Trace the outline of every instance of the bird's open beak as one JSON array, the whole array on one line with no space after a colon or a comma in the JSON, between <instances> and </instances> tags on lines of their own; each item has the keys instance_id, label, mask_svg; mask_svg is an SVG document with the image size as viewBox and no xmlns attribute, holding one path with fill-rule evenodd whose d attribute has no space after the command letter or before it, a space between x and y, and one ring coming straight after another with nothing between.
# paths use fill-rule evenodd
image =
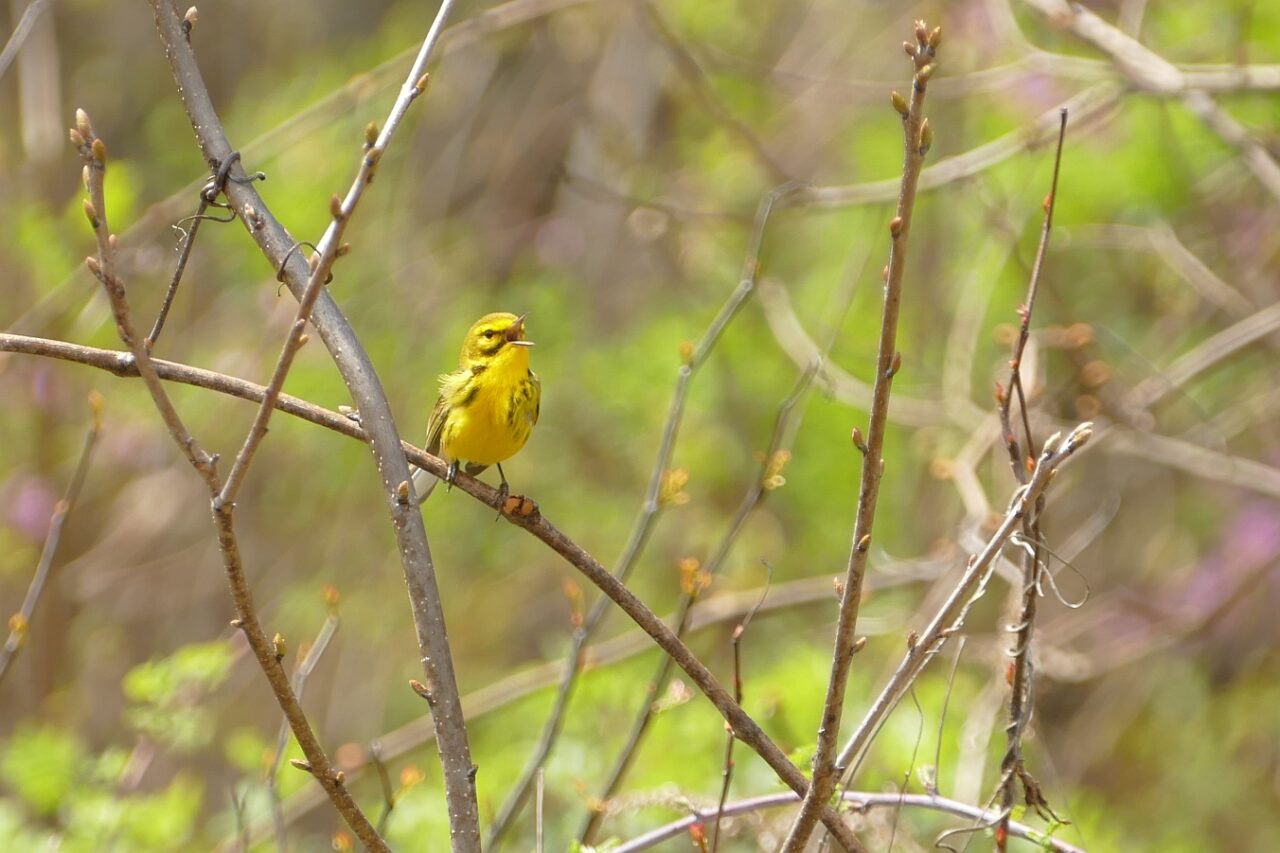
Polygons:
<instances>
[{"instance_id":1,"label":"bird's open beak","mask_svg":"<svg viewBox=\"0 0 1280 853\"><path fill-rule=\"evenodd\" d=\"M528 315L527 311L526 313L518 317L516 321L507 331L506 336L507 342L514 345L527 347L534 346L533 342L522 339L525 329L525 321Z\"/></svg>"}]
</instances>

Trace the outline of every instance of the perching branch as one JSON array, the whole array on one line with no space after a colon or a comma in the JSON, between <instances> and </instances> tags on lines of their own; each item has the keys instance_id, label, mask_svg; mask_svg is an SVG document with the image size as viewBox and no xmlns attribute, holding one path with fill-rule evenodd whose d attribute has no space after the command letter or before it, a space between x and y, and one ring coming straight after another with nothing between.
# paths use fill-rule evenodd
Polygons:
<instances>
[{"instance_id":1,"label":"perching branch","mask_svg":"<svg viewBox=\"0 0 1280 853\"><path fill-rule=\"evenodd\" d=\"M758 203L745 261L738 284L723 304L697 344L690 349L680 367L643 504L614 571L616 578L625 583L642 554L663 508L661 499L663 483L668 474L684 412L685 403L693 378L708 358L729 325L756 290L760 276L760 260L767 224L775 207L802 189L798 183L788 183L771 190ZM581 667L581 652L609 613L608 598L600 597L593 605L582 625L574 632L565 663L565 673L538 742L521 776L504 802L490 828L486 848L494 847L526 802L538 769L545 764L558 738Z\"/></svg>"},{"instance_id":2,"label":"perching branch","mask_svg":"<svg viewBox=\"0 0 1280 853\"><path fill-rule=\"evenodd\" d=\"M411 496L402 500L401 489L411 495L410 475L389 403L366 351L331 296L321 287L309 318L335 362L359 410L382 483L384 498L395 532L408 589L426 683L431 685L435 701L432 710L453 829L452 840L456 850L475 850L479 845L478 812L475 799L474 774L432 559L420 512ZM151 0L156 22L179 92L206 162L215 171L233 152L209 96L179 15L169 0ZM244 171L235 166L224 193L252 238L298 300L306 295L311 272L307 263L293 251L297 243L269 211L253 185L235 180ZM392 119L379 135L382 142L414 98L439 27L433 25L403 86ZM321 248L336 256L338 245L335 230L331 225L328 245ZM347 199L359 199L359 191L352 190ZM361 174L372 174L362 161Z\"/></svg>"},{"instance_id":3,"label":"perching branch","mask_svg":"<svg viewBox=\"0 0 1280 853\"><path fill-rule=\"evenodd\" d=\"M102 398L96 391L89 395L92 420L86 432L78 462L62 498L55 506L51 516L45 542L35 571L20 609L8 618L9 634L0 653L0 682L4 677L9 665L25 646L33 614L50 574L66 519L78 499L88 472L89 465L102 428Z\"/></svg>"},{"instance_id":4,"label":"perching branch","mask_svg":"<svg viewBox=\"0 0 1280 853\"><path fill-rule=\"evenodd\" d=\"M864 457L852 546L841 599L831 670L813 762L813 782L782 849L788 853L801 853L815 826L819 811L831 797L840 774L834 763L848 677L856 647L855 631L884 464L883 450L892 381L901 364L901 355L895 347L908 240L917 187L925 156L932 144L932 131L923 112L928 81L936 69L935 56L942 32L938 28L930 32L923 21L915 22L915 43L903 43L913 66L913 86L909 103L895 92L891 101L902 117L904 132L904 164L896 214L890 223L891 253L885 272L884 302L875 380L866 444L855 431L854 442Z\"/></svg>"},{"instance_id":5,"label":"perching branch","mask_svg":"<svg viewBox=\"0 0 1280 853\"><path fill-rule=\"evenodd\" d=\"M791 441L794 436L793 424L801 397L807 393L820 366L822 355L797 379L796 385L778 407L773 429L757 475L747 489L726 531L704 564L696 564L683 586L676 616L676 635L683 639L689 627L692 608L698 599L704 582L709 584L719 572L751 515L774 489L785 483L782 473L789 458ZM654 676L646 684L645 694L636 713L626 741L613 762L609 775L595 802L605 803L616 794L632 764L655 713L654 700L664 693L673 672L673 662L668 656L660 661ZM582 844L590 843L604 815L603 809L593 809L577 835Z\"/></svg>"}]
</instances>

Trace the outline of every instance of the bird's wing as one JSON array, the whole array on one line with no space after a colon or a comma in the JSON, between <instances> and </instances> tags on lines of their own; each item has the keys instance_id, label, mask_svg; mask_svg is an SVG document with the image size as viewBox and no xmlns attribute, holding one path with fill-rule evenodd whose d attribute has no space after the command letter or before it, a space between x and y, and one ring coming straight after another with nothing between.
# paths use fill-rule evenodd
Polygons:
<instances>
[{"instance_id":1,"label":"bird's wing","mask_svg":"<svg viewBox=\"0 0 1280 853\"><path fill-rule=\"evenodd\" d=\"M443 429L449 410L446 397L443 393L435 403L428 424L427 435L424 448L429 454L440 456L440 446Z\"/></svg>"},{"instance_id":2,"label":"bird's wing","mask_svg":"<svg viewBox=\"0 0 1280 853\"><path fill-rule=\"evenodd\" d=\"M532 419L532 423L536 425L540 411L541 387L540 380L536 373L530 371L530 379L534 387L534 410Z\"/></svg>"}]
</instances>

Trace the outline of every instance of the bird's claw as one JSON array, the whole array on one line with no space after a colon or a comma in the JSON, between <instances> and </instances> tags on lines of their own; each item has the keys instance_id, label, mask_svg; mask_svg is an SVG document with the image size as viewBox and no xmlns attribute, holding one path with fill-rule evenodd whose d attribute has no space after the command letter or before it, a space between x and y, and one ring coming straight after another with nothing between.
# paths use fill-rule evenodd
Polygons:
<instances>
[{"instance_id":1,"label":"bird's claw","mask_svg":"<svg viewBox=\"0 0 1280 853\"><path fill-rule=\"evenodd\" d=\"M499 504L500 508L495 518L495 522L502 517L507 503L510 496L509 484L504 479L498 488Z\"/></svg>"}]
</instances>

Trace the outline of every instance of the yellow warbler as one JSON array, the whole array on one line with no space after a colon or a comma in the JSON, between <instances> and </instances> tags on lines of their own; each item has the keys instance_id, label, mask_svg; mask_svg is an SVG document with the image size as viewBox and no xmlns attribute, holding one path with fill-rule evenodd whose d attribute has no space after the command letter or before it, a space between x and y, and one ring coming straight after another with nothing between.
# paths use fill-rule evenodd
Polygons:
<instances>
[{"instance_id":1,"label":"yellow warbler","mask_svg":"<svg viewBox=\"0 0 1280 853\"><path fill-rule=\"evenodd\" d=\"M539 379L529 366L529 348L534 344L524 339L526 315L492 312L474 323L463 340L458 370L440 376L440 394L430 417L425 449L450 463L446 481L452 483L461 465L468 475L475 476L495 464L501 477L500 491L504 497L510 492L501 464L523 448L539 415L541 388ZM418 469L413 478L423 501L429 495L437 480L426 472Z\"/></svg>"}]
</instances>

